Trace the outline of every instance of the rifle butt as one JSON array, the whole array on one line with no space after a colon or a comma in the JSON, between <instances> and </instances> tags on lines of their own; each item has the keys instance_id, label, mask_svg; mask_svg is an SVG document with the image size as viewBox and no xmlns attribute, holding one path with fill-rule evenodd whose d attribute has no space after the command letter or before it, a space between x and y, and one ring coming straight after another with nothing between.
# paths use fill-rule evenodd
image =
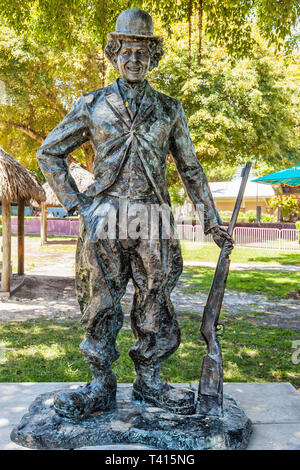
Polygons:
<instances>
[{"instance_id":1,"label":"rifle butt","mask_svg":"<svg viewBox=\"0 0 300 470\"><path fill-rule=\"evenodd\" d=\"M196 413L200 415L207 416L222 417L223 415L223 396L217 396L217 397L206 395L200 395L199 393L198 398L198 402L196 408Z\"/></svg>"},{"instance_id":2,"label":"rifle butt","mask_svg":"<svg viewBox=\"0 0 300 470\"><path fill-rule=\"evenodd\" d=\"M202 364L201 378L199 384L199 388L196 409L198 414L203 415L218 416L222 416L223 412L223 377L222 358L221 353L217 355L212 355L208 354L204 356Z\"/></svg>"}]
</instances>

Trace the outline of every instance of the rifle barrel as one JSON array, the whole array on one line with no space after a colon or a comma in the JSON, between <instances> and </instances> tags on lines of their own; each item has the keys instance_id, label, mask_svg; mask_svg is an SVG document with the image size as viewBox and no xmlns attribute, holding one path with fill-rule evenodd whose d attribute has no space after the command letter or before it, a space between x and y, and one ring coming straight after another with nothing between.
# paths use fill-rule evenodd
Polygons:
<instances>
[{"instance_id":1,"label":"rifle barrel","mask_svg":"<svg viewBox=\"0 0 300 470\"><path fill-rule=\"evenodd\" d=\"M203 358L197 405L197 412L206 415L210 414L212 415L221 416L223 407L223 373L221 348L218 341L217 327L223 299L230 262L229 256L226 252L226 241L222 247L211 287L206 304L204 308L201 326L201 333L207 344L207 353ZM242 180L234 209L227 232L231 237L235 227L242 201L251 166L249 161L243 169Z\"/></svg>"},{"instance_id":2,"label":"rifle barrel","mask_svg":"<svg viewBox=\"0 0 300 470\"><path fill-rule=\"evenodd\" d=\"M248 178L251 167L251 162L247 162L244 168L241 177L242 175L242 181L237 198L232 216L230 221L229 226L227 231L230 236L232 236L234 228L236 224L240 209L240 208L244 194L244 193Z\"/></svg>"}]
</instances>

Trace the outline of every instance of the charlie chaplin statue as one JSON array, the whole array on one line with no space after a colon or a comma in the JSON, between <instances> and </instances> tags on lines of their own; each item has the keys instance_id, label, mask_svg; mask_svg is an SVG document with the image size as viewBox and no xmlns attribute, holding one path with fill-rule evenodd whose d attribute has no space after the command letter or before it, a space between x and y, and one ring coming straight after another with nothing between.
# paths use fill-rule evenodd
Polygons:
<instances>
[{"instance_id":1,"label":"charlie chaplin statue","mask_svg":"<svg viewBox=\"0 0 300 470\"><path fill-rule=\"evenodd\" d=\"M133 384L133 399L147 402L179 414L190 414L194 412L194 394L191 390L174 388L160 379L160 364L177 349L180 343L180 332L170 295L182 271L182 257L171 213L171 229L168 237L163 237L160 226L158 238L125 235L119 222L116 237L101 237L99 228L103 222L103 206L110 205L120 217L120 201L126 200L128 215L135 204L142 204L150 211L151 205L171 205L166 178L166 157L172 155L191 201L204 207L204 232L212 234L214 240L220 248L225 241L232 243L231 237L220 227L221 221L213 200L203 169L196 156L191 140L185 115L181 103L177 100L154 90L145 79L147 72L157 66L163 54L162 38L153 35L153 23L148 13L139 9L132 9L121 12L116 23L116 31L109 34L105 54L122 76L107 87L85 94L75 103L69 113L47 137L37 153L39 164L46 178L64 207L70 212L77 210L81 216L81 226L76 255L76 290L82 314L82 322L86 335L81 345L81 350L93 373L92 382L76 390L57 392L54 402L55 411L63 417L82 419L97 411L115 408L117 382L111 366L120 356L115 341L124 320L120 303L130 278L135 290L131 315L131 322L136 342L129 352L135 366L136 378ZM81 194L68 170L66 156L90 139L95 153L94 166L95 182Z\"/></svg>"}]
</instances>

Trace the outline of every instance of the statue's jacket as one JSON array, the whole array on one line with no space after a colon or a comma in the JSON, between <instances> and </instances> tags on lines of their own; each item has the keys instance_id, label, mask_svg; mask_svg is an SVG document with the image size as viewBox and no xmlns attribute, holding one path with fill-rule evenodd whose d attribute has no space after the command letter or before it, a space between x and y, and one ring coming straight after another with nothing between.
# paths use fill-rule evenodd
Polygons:
<instances>
[{"instance_id":1,"label":"statue's jacket","mask_svg":"<svg viewBox=\"0 0 300 470\"><path fill-rule=\"evenodd\" d=\"M65 157L84 143L90 140L95 153L94 164L95 181L84 193L87 197L96 198L113 185L117 179L128 152L137 152L149 181L159 202L165 204L171 205L166 178L166 160L169 153L172 155L187 192L194 205L203 204L204 210L204 229L207 233L211 228L222 223L214 203L204 171L196 156L190 136L186 118L180 101L154 90L147 82L141 104L133 121L130 118L120 94L117 80L109 86L83 95L77 100L68 114L53 130L44 141L37 153L39 164L44 175L60 201L68 212L78 205L78 187L69 172Z\"/></svg>"}]
</instances>

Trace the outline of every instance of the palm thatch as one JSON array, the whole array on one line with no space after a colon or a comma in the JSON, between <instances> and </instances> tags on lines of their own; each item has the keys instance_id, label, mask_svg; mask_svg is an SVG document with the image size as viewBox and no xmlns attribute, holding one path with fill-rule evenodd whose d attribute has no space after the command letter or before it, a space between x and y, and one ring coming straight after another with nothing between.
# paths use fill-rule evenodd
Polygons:
<instances>
[{"instance_id":1,"label":"palm thatch","mask_svg":"<svg viewBox=\"0 0 300 470\"><path fill-rule=\"evenodd\" d=\"M39 203L45 201L45 193L42 187L35 177L19 162L0 147L0 201L4 200L8 202L18 202L19 198L28 201L33 200Z\"/></svg>"},{"instance_id":2,"label":"palm thatch","mask_svg":"<svg viewBox=\"0 0 300 470\"><path fill-rule=\"evenodd\" d=\"M50 186L49 183L46 183L42 185L46 195L46 198L45 205L51 207L56 207L61 206L61 204L54 192Z\"/></svg>"},{"instance_id":3,"label":"palm thatch","mask_svg":"<svg viewBox=\"0 0 300 470\"><path fill-rule=\"evenodd\" d=\"M70 163L69 170L71 175L75 181L78 188L80 192L85 191L95 180L93 174L86 170L79 164L75 163ZM50 186L49 183L45 183L43 186L46 196L46 200L45 205L50 207L54 207L61 206L61 204L54 192Z\"/></svg>"}]
</instances>

